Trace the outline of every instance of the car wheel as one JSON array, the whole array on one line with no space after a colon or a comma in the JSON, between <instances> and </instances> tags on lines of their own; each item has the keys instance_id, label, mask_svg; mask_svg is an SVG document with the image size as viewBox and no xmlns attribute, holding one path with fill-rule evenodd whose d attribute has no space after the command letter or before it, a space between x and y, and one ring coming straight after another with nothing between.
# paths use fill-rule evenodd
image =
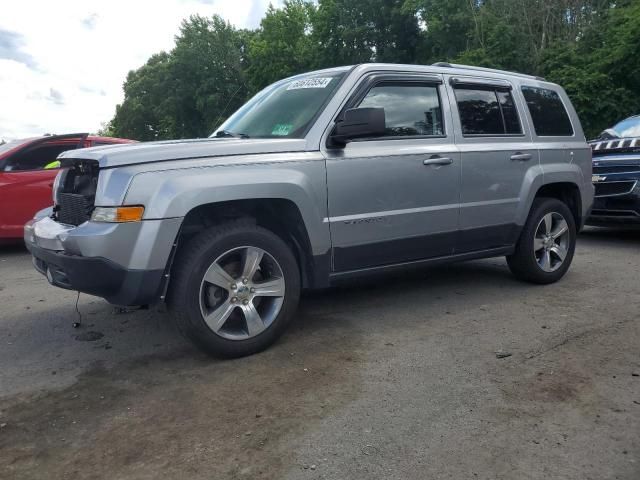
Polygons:
<instances>
[{"instance_id":1,"label":"car wheel","mask_svg":"<svg viewBox=\"0 0 640 480\"><path fill-rule=\"evenodd\" d=\"M564 276L571 264L574 255L576 240L576 224L572 213L566 204L556 199L550 198L538 198L534 202L528 219L521 234L513 255L507 257L508 264L513 274L519 279L538 284L547 284L555 282Z\"/></svg>"},{"instance_id":2,"label":"car wheel","mask_svg":"<svg viewBox=\"0 0 640 480\"><path fill-rule=\"evenodd\" d=\"M288 245L272 232L252 224L237 222L208 229L191 239L178 253L174 262L168 297L168 304L182 333L208 354L229 358L249 355L261 351L273 343L284 331L294 315L300 295L300 275L296 259Z\"/></svg>"}]
</instances>

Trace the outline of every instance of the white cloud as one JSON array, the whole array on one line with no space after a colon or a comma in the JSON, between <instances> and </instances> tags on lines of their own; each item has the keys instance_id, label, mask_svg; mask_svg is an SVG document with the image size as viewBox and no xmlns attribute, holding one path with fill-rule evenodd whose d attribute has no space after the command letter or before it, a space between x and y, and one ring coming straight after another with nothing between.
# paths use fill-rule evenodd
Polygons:
<instances>
[{"instance_id":1,"label":"white cloud","mask_svg":"<svg viewBox=\"0 0 640 480\"><path fill-rule=\"evenodd\" d=\"M128 71L139 67L154 53L172 48L181 20L193 14L208 16L218 14L238 27L256 27L269 4L269 0L163 0L68 0L61 2L34 0L23 0L5 5L0 16L0 138L8 139L40 135L44 133L95 132L101 123L112 118L116 104L123 100L122 85Z\"/></svg>"}]
</instances>

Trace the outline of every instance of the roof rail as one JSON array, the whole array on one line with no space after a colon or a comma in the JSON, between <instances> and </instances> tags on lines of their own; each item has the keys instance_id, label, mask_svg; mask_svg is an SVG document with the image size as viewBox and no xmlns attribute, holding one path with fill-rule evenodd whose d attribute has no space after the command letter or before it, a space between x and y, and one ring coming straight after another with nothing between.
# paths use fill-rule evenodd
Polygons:
<instances>
[{"instance_id":1,"label":"roof rail","mask_svg":"<svg viewBox=\"0 0 640 480\"><path fill-rule=\"evenodd\" d=\"M516 72L512 72L503 70L480 67L457 64L453 64L446 62L438 62L431 65L433 66L440 67L457 69L470 70L491 73L496 73L500 74L517 76L527 78L533 79L541 81L545 81L544 77L535 76Z\"/></svg>"}]
</instances>

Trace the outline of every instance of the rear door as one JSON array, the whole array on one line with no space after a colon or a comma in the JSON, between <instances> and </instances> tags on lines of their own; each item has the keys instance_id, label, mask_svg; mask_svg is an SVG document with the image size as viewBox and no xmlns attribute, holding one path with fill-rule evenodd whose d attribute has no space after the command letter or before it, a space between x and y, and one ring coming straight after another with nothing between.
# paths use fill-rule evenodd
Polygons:
<instances>
[{"instance_id":1,"label":"rear door","mask_svg":"<svg viewBox=\"0 0 640 480\"><path fill-rule=\"evenodd\" d=\"M45 168L55 161L58 155L62 152L84 146L85 134L74 134L71 135L44 137L28 144L19 150L4 158L0 167L0 238L22 238L22 229L25 223L32 218L37 211L52 205L52 187L58 168Z\"/></svg>"},{"instance_id":2,"label":"rear door","mask_svg":"<svg viewBox=\"0 0 640 480\"><path fill-rule=\"evenodd\" d=\"M326 155L329 218L333 247L333 270L339 272L393 264L452 254L458 227L458 206L460 190L460 156L454 144L449 109L442 83L442 77L438 75L373 74L364 78L356 91L343 108L370 107L383 107L386 115L386 134L381 137L352 141L343 148L327 148L322 152Z\"/></svg>"},{"instance_id":3,"label":"rear door","mask_svg":"<svg viewBox=\"0 0 640 480\"><path fill-rule=\"evenodd\" d=\"M456 248L457 254L502 247L516 242L519 230L516 220L526 175L530 168L539 164L538 153L533 144L522 114L524 106L521 98L508 81L459 76L448 76L447 86L453 109L456 128L456 143L461 152L461 180L460 233Z\"/></svg>"}]
</instances>

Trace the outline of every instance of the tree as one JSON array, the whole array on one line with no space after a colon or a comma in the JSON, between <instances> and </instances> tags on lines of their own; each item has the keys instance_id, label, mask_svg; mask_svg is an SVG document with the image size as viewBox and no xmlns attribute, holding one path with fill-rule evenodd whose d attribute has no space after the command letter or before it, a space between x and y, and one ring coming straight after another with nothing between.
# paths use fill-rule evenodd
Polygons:
<instances>
[{"instance_id":1,"label":"tree","mask_svg":"<svg viewBox=\"0 0 640 480\"><path fill-rule=\"evenodd\" d=\"M100 127L96 133L96 135L100 136L109 137L114 137L113 126L112 121L107 121L109 122L102 122Z\"/></svg>"},{"instance_id":2,"label":"tree","mask_svg":"<svg viewBox=\"0 0 640 480\"><path fill-rule=\"evenodd\" d=\"M637 47L640 43L640 4L634 1L618 2L615 7L609 7L602 9L589 25L582 26L580 37L569 46L559 43L549 49L542 58L541 69L547 78L564 86L577 110L588 137L593 137L616 122L628 116L640 112L640 61L637 54Z\"/></svg>"},{"instance_id":3,"label":"tree","mask_svg":"<svg viewBox=\"0 0 640 480\"><path fill-rule=\"evenodd\" d=\"M411 12L420 19L424 27L421 34L424 40L422 49L419 55L419 62L427 64L442 61L449 61L453 60L466 50L482 46L483 35L482 24L479 19L480 9L480 3L472 0L406 0L404 7L405 11Z\"/></svg>"},{"instance_id":4,"label":"tree","mask_svg":"<svg viewBox=\"0 0 640 480\"><path fill-rule=\"evenodd\" d=\"M116 113L111 123L114 135L143 141L170 138L176 134L174 126L176 113L173 109L173 92L171 86L173 79L172 59L169 53L163 52L151 57L144 66L135 71L130 71L124 85L125 100L122 104L116 106Z\"/></svg>"},{"instance_id":5,"label":"tree","mask_svg":"<svg viewBox=\"0 0 640 480\"><path fill-rule=\"evenodd\" d=\"M640 112L640 56L636 53L640 42L640 2L635 0L436 0L286 0L282 8L270 6L257 31L237 30L217 16L211 18L193 17L183 22L173 50L154 55L139 69L129 73L124 85L125 99L104 131L110 134L144 140L206 136L253 93L276 80L312 69L369 62L418 63L425 64L446 61L511 70L543 76L565 86L590 137L627 115Z\"/></svg>"},{"instance_id":6,"label":"tree","mask_svg":"<svg viewBox=\"0 0 640 480\"><path fill-rule=\"evenodd\" d=\"M170 138L185 138L206 136L225 119L228 114L240 106L245 99L248 91L244 67L247 33L237 30L218 16L208 19L198 16L194 16L182 22L180 33L176 38L176 47L169 53L165 52L152 56L146 64L138 70L129 72L124 87L125 98L122 104L116 107L116 114L111 124L114 135L141 140L152 140Z\"/></svg>"},{"instance_id":7,"label":"tree","mask_svg":"<svg viewBox=\"0 0 640 480\"><path fill-rule=\"evenodd\" d=\"M320 0L316 14L313 20L313 38L315 47L319 52L318 65L322 67L374 62L414 63L420 36L418 17L410 10L406 9L404 0Z\"/></svg>"},{"instance_id":8,"label":"tree","mask_svg":"<svg viewBox=\"0 0 640 480\"><path fill-rule=\"evenodd\" d=\"M285 1L283 8L277 9L270 5L260 27L248 44L248 64L247 73L253 93L282 78L307 71L314 67L315 59L315 53L310 34L312 28L311 21L316 11L314 3L299 0Z\"/></svg>"},{"instance_id":9,"label":"tree","mask_svg":"<svg viewBox=\"0 0 640 480\"><path fill-rule=\"evenodd\" d=\"M175 114L174 125L175 137L182 138L208 136L224 119L244 102L248 92L244 67L244 35L220 17L215 16L211 19L195 16L183 23L180 34L176 40L176 46L172 53L173 85L175 89L175 103L173 107Z\"/></svg>"}]
</instances>

